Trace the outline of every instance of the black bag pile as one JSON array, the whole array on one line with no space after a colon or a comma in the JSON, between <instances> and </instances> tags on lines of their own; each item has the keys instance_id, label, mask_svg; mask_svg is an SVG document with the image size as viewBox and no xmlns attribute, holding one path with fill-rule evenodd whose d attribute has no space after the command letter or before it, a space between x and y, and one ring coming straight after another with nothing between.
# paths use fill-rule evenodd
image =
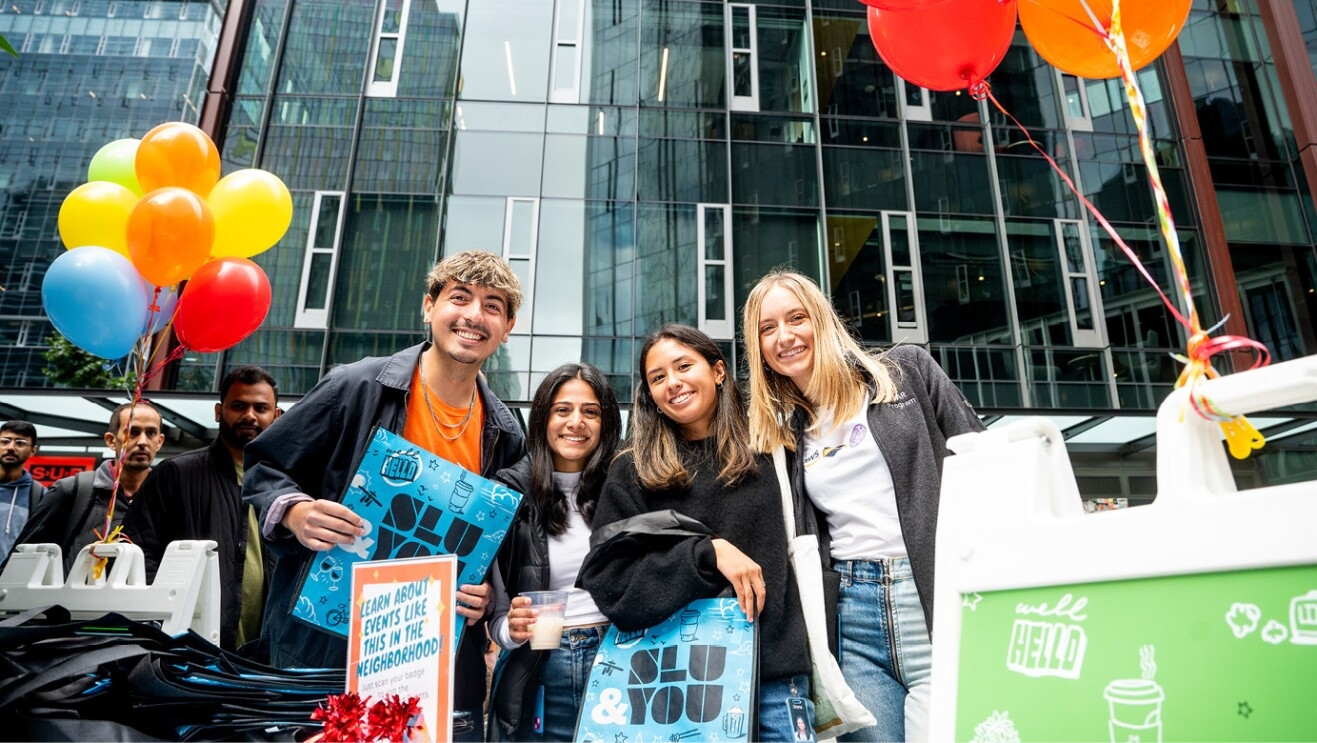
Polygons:
<instances>
[{"instance_id":1,"label":"black bag pile","mask_svg":"<svg viewBox=\"0 0 1317 743\"><path fill-rule=\"evenodd\" d=\"M0 622L0 740L130 741L179 740L230 741L299 740L319 731L320 726L310 715L327 696L344 691L344 670L282 670L255 663L223 650L192 632L173 638L154 626L111 613L98 619L69 622L68 613L57 607L44 610L44 621L38 622L28 612Z\"/></svg>"}]
</instances>

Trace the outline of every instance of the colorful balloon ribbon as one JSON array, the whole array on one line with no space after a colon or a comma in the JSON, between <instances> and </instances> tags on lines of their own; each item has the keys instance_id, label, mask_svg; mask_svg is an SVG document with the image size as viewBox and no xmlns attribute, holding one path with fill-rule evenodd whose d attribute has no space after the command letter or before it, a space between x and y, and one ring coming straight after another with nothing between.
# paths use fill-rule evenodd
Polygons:
<instances>
[{"instance_id":1,"label":"colorful balloon ribbon","mask_svg":"<svg viewBox=\"0 0 1317 743\"><path fill-rule=\"evenodd\" d=\"M1041 155L1152 287L1175 319L1189 332L1188 356L1174 355L1185 366L1174 387L1189 387L1188 404L1202 418L1218 422L1226 436L1231 456L1242 459L1265 444L1265 439L1246 418L1221 411L1207 396L1194 390L1198 382L1219 376L1209 361L1215 355L1226 351L1249 350L1254 352L1253 370L1270 364L1270 354L1263 344L1242 336L1209 337L1211 330L1203 330L1193 301L1191 288L1166 192L1160 177L1149 131L1146 104L1131 64L1121 23L1120 0L1113 0L1111 29L1104 29L1086 1L1080 0L1094 25L1094 31L1102 37L1117 59L1126 95L1139 134L1140 150L1149 174L1161 232L1170 252L1175 276L1186 311L1182 313L1169 299L1136 255L1105 217L1081 192L1070 177L1032 136L1030 132L996 99L986 81L976 81L969 92L977 100L987 99L1025 135L1029 144Z\"/></svg>"}]
</instances>

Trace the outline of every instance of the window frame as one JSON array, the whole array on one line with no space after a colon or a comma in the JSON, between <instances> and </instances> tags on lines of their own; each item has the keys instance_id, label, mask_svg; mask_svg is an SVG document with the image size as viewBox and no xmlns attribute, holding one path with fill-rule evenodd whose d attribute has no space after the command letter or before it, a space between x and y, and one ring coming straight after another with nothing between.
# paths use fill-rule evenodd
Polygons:
<instances>
[{"instance_id":1,"label":"window frame","mask_svg":"<svg viewBox=\"0 0 1317 743\"><path fill-rule=\"evenodd\" d=\"M697 294L698 328L713 339L728 341L735 339L735 325L733 292L732 217L730 204L714 203L698 203L697 208ZM707 316L708 291L707 272L708 267L722 267L723 319L712 319ZM716 210L722 213L722 259L709 259L706 254L706 240L708 236L707 213Z\"/></svg>"},{"instance_id":2,"label":"window frame","mask_svg":"<svg viewBox=\"0 0 1317 743\"><path fill-rule=\"evenodd\" d=\"M744 112L758 112L760 108L760 95L758 54L757 6L748 3L728 3L724 10L726 52L725 56L728 106L731 111ZM751 94L747 96L736 96L735 79L735 59L737 54L748 54L749 60ZM738 10L746 11L748 16L750 47L734 47L734 16Z\"/></svg>"},{"instance_id":3,"label":"window frame","mask_svg":"<svg viewBox=\"0 0 1317 743\"><path fill-rule=\"evenodd\" d=\"M327 330L331 310L347 202L346 191L315 191L304 250L296 310L294 318L294 328ZM315 256L330 255L329 275L322 307L308 309L307 304L312 268ZM328 247L315 245L316 235L319 230L322 204L325 197L337 197L339 201L332 244Z\"/></svg>"},{"instance_id":4,"label":"window frame","mask_svg":"<svg viewBox=\"0 0 1317 743\"><path fill-rule=\"evenodd\" d=\"M549 103L580 103L580 85L584 55L583 47L586 39L585 28L586 17L590 9L590 4L584 0L557 0L554 17L553 30L554 41L549 70ZM564 48L572 48L575 52L573 66L571 87L557 87L558 69L561 59L561 53ZM576 5L576 18L575 27L569 30L573 32L572 38L565 38L562 21L564 7L570 7L569 3Z\"/></svg>"},{"instance_id":5,"label":"window frame","mask_svg":"<svg viewBox=\"0 0 1317 743\"><path fill-rule=\"evenodd\" d=\"M883 211L881 215L884 257L887 277L886 283L887 303L889 310L889 330L894 343L909 343L924 344L928 342L928 329L918 237L917 223L913 212L901 211ZM901 322L897 300L898 274L911 274L915 320ZM910 253L910 263L898 265L894 262L892 246L892 218L904 218L907 241Z\"/></svg>"},{"instance_id":6,"label":"window frame","mask_svg":"<svg viewBox=\"0 0 1317 743\"><path fill-rule=\"evenodd\" d=\"M927 89L908 83L900 77L893 75L898 88L897 93L898 113L903 121L932 122L933 118L931 107L931 98ZM917 105L910 104L908 97L911 87L919 92L921 104Z\"/></svg>"},{"instance_id":7,"label":"window frame","mask_svg":"<svg viewBox=\"0 0 1317 743\"><path fill-rule=\"evenodd\" d=\"M1053 68L1054 82L1064 119L1069 129L1073 131L1093 132L1092 113L1087 94L1087 80L1061 71ZM1075 82L1082 114L1078 116L1072 115L1067 99L1068 96L1065 85L1066 78L1072 78Z\"/></svg>"},{"instance_id":8,"label":"window frame","mask_svg":"<svg viewBox=\"0 0 1317 743\"><path fill-rule=\"evenodd\" d=\"M369 47L367 97L388 98L396 97L406 39L408 22L412 0L400 0L401 6L398 31L385 33L382 26L390 5L390 0L381 0L375 19L371 43ZM380 59L380 47L383 40L394 40L396 44L394 51L391 77L387 80L377 80L375 76Z\"/></svg>"},{"instance_id":9,"label":"window frame","mask_svg":"<svg viewBox=\"0 0 1317 743\"><path fill-rule=\"evenodd\" d=\"M535 282L538 246L540 203L540 197L506 197L505 202L505 210L500 254L511 268L520 262L527 262L526 278L522 283L522 308L534 307ZM528 252L515 252L512 243L512 230L517 204L529 204L531 209L529 236L530 242ZM522 312L526 316L525 321L515 325L511 333L515 335L530 335L533 328L533 318L527 310Z\"/></svg>"},{"instance_id":10,"label":"window frame","mask_svg":"<svg viewBox=\"0 0 1317 743\"><path fill-rule=\"evenodd\" d=\"M1054 219L1054 234L1063 281L1064 294L1074 346L1078 348L1105 348L1103 336L1104 316L1101 305L1101 298L1097 290L1098 285L1091 246L1090 231L1082 220ZM1072 284L1076 281L1084 281L1089 299L1090 328L1080 328ZM1066 248L1065 226L1073 226L1078 242L1083 265L1079 271L1072 270Z\"/></svg>"}]
</instances>

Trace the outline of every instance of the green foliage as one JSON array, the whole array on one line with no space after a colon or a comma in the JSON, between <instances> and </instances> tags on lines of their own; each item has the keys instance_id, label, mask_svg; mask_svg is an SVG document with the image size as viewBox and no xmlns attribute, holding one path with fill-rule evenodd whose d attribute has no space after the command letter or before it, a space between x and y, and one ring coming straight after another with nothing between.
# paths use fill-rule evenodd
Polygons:
<instances>
[{"instance_id":1,"label":"green foliage","mask_svg":"<svg viewBox=\"0 0 1317 743\"><path fill-rule=\"evenodd\" d=\"M17 52L14 48L3 35L0 35L0 50L2 50L17 58L19 56Z\"/></svg>"},{"instance_id":2,"label":"green foliage","mask_svg":"<svg viewBox=\"0 0 1317 743\"><path fill-rule=\"evenodd\" d=\"M111 363L76 346L57 332L45 338L49 348L41 354L47 363L42 371L54 386L83 389L112 389L130 391L136 386L136 373L131 371L124 375L116 375Z\"/></svg>"}]
</instances>

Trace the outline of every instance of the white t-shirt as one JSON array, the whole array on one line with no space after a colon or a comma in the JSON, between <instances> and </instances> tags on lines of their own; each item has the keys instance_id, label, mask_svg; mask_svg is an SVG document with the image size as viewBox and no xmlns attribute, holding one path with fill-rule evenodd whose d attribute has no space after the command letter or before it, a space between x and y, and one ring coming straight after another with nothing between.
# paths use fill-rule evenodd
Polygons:
<instances>
[{"instance_id":1,"label":"white t-shirt","mask_svg":"<svg viewBox=\"0 0 1317 743\"><path fill-rule=\"evenodd\" d=\"M576 496L580 481L581 473L560 473L554 472L555 485L568 497L567 529L563 534L549 537L550 590L565 590L569 592L565 614L564 627L571 627L606 622L607 618L601 613L588 592L574 586L581 566L589 550L591 530L576 506Z\"/></svg>"},{"instance_id":2,"label":"white t-shirt","mask_svg":"<svg viewBox=\"0 0 1317 743\"><path fill-rule=\"evenodd\" d=\"M562 473L554 472L554 481L559 490L567 495L569 506L566 531L558 536L549 536L549 590L567 590L569 594L565 615L564 627L570 627L595 624L609 621L598 609L589 593L574 586L581 565L589 550L590 530L576 506L576 495L580 481L580 473ZM491 575L496 610L491 625L491 636L503 648L510 649L520 644L512 641L507 623L507 614L510 608L510 600L496 562Z\"/></svg>"},{"instance_id":3,"label":"white t-shirt","mask_svg":"<svg viewBox=\"0 0 1317 743\"><path fill-rule=\"evenodd\" d=\"M873 560L908 556L901 529L891 474L867 421L868 397L854 417L834 426L831 411L819 411L819 435L806 434L803 443L804 478L806 491L815 505L826 514L831 538L831 555L834 560Z\"/></svg>"}]
</instances>

